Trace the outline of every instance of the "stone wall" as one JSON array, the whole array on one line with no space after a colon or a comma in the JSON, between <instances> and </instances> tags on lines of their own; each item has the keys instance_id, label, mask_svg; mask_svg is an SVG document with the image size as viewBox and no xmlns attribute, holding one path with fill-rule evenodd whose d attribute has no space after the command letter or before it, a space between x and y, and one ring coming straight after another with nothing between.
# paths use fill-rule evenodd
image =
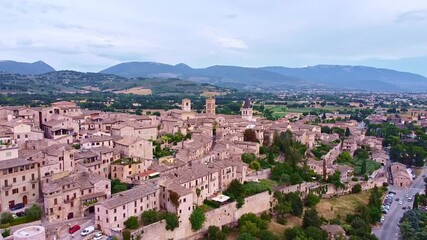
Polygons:
<instances>
[{"instance_id":1,"label":"stone wall","mask_svg":"<svg viewBox=\"0 0 427 240\"><path fill-rule=\"evenodd\" d=\"M270 209L270 203L273 196L267 191L246 198L244 204L241 208L237 209L236 202L229 203L205 213L206 219L202 229L195 233L191 228L191 224L188 219L180 219L180 226L173 231L168 231L165 229L166 223L164 220L140 228L132 232L133 236L141 235L141 240L180 239L198 239L203 236L211 225L220 226L236 223L241 216L246 213L252 213L259 214Z\"/></svg>"},{"instance_id":2,"label":"stone wall","mask_svg":"<svg viewBox=\"0 0 427 240\"><path fill-rule=\"evenodd\" d=\"M271 169L269 168L267 169L262 170L254 172L253 172L247 175L245 180L248 181L252 181L260 179L267 179L269 178L271 173Z\"/></svg>"}]
</instances>

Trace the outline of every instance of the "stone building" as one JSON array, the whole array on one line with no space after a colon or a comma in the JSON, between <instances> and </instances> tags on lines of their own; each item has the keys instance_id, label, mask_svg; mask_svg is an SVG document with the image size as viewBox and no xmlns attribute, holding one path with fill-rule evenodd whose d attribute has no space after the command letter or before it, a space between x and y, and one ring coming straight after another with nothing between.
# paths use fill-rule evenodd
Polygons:
<instances>
[{"instance_id":1,"label":"stone building","mask_svg":"<svg viewBox=\"0 0 427 240\"><path fill-rule=\"evenodd\" d=\"M94 213L94 206L96 203L108 198L111 196L111 181L98 175L87 172L69 173L65 172L60 174L56 174L52 176L50 181L43 184L42 188L44 199L45 215L48 222L62 221L78 217L86 216L90 213Z\"/></svg>"},{"instance_id":2,"label":"stone building","mask_svg":"<svg viewBox=\"0 0 427 240\"><path fill-rule=\"evenodd\" d=\"M39 198L39 172L37 163L22 158L18 158L18 149L16 145L12 145L10 146L0 146L0 189L1 187L0 196L0 211L4 211L9 209L19 203L23 203L25 205L35 203Z\"/></svg>"},{"instance_id":3,"label":"stone building","mask_svg":"<svg viewBox=\"0 0 427 240\"><path fill-rule=\"evenodd\" d=\"M157 186L147 183L148 184L143 184L126 191L115 194L112 197L98 203L95 207L95 224L97 228L102 230L105 234L110 235L114 232L120 232L124 227L124 223L130 216L140 216L142 212L152 209L157 210L159 209L159 202L158 198L159 194L159 190Z\"/></svg>"}]
</instances>

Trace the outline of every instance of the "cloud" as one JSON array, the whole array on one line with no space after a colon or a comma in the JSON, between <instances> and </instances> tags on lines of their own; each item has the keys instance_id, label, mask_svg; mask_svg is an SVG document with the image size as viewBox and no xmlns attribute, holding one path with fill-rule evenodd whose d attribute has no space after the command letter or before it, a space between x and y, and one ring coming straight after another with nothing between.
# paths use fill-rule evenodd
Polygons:
<instances>
[{"instance_id":1,"label":"cloud","mask_svg":"<svg viewBox=\"0 0 427 240\"><path fill-rule=\"evenodd\" d=\"M233 19L237 18L238 15L236 14L227 14L226 13L225 18L229 19Z\"/></svg>"},{"instance_id":2,"label":"cloud","mask_svg":"<svg viewBox=\"0 0 427 240\"><path fill-rule=\"evenodd\" d=\"M219 37L217 40L220 45L226 48L235 49L247 49L248 47L246 43L240 39L235 38L223 37Z\"/></svg>"},{"instance_id":3,"label":"cloud","mask_svg":"<svg viewBox=\"0 0 427 240\"><path fill-rule=\"evenodd\" d=\"M23 37L25 38L19 38L16 42L17 45L20 46L26 47L27 46L31 46L33 43L34 42L30 39Z\"/></svg>"},{"instance_id":4,"label":"cloud","mask_svg":"<svg viewBox=\"0 0 427 240\"><path fill-rule=\"evenodd\" d=\"M400 14L395 18L395 22L398 23L413 23L422 22L426 20L427 20L427 9L423 9L423 10L410 11Z\"/></svg>"}]
</instances>

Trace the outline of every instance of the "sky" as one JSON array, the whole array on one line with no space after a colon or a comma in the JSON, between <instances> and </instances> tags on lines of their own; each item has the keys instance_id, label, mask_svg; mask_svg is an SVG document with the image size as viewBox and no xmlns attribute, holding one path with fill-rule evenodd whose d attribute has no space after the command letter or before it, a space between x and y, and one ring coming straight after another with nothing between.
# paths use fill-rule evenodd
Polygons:
<instances>
[{"instance_id":1,"label":"sky","mask_svg":"<svg viewBox=\"0 0 427 240\"><path fill-rule=\"evenodd\" d=\"M150 0L101 0L70 0L50 1L0 0L0 59L28 62L44 61L58 70L72 70L97 72L118 63L132 61L146 61L172 64L185 63L192 67L200 68L215 65L230 65L254 67L273 66L301 67L320 64L353 65L363 65L387 68L427 75L427 0L273 0L217 0L213 1L199 0Z\"/></svg>"}]
</instances>

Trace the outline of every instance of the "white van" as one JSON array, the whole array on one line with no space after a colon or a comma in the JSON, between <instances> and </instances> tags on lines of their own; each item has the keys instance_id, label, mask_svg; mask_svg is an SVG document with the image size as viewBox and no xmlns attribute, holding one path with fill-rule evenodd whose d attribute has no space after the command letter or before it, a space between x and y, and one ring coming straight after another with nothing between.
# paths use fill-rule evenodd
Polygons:
<instances>
[{"instance_id":1,"label":"white van","mask_svg":"<svg viewBox=\"0 0 427 240\"><path fill-rule=\"evenodd\" d=\"M92 226L88 226L90 227L86 227L81 233L81 236L85 236L89 234L95 230L96 229Z\"/></svg>"}]
</instances>

